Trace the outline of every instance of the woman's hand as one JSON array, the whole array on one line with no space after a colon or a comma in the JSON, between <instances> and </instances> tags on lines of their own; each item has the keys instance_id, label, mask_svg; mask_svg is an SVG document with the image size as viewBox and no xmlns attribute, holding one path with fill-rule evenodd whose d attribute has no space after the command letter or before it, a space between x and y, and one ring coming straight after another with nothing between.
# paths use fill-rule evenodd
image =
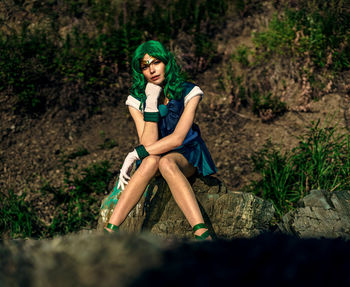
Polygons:
<instances>
[{"instance_id":1,"label":"woman's hand","mask_svg":"<svg viewBox=\"0 0 350 287\"><path fill-rule=\"evenodd\" d=\"M158 99L161 93L162 89L161 87L152 83L148 82L145 89L146 99L146 105L145 112L158 112Z\"/></svg>"},{"instance_id":2,"label":"woman's hand","mask_svg":"<svg viewBox=\"0 0 350 287\"><path fill-rule=\"evenodd\" d=\"M136 151L137 150L134 150L128 154L125 159L121 169L120 171L119 180L117 188L121 188L121 190L124 190L125 186L128 184L128 180L130 180L130 173L132 169L133 165L135 161L140 159Z\"/></svg>"}]
</instances>

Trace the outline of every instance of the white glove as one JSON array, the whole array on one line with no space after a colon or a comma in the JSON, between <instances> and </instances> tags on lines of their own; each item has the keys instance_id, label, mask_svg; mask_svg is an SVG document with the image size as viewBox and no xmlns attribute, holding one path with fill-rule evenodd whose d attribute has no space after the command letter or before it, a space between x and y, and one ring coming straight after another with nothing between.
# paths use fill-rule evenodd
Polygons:
<instances>
[{"instance_id":1,"label":"white glove","mask_svg":"<svg viewBox=\"0 0 350 287\"><path fill-rule=\"evenodd\" d=\"M158 112L158 99L161 93L162 89L163 88L159 86L152 83L148 82L145 89L146 99L146 105L145 112Z\"/></svg>"},{"instance_id":2,"label":"white glove","mask_svg":"<svg viewBox=\"0 0 350 287\"><path fill-rule=\"evenodd\" d=\"M121 190L124 190L125 186L128 184L128 180L130 180L130 173L132 169L133 165L135 161L140 159L136 151L137 150L134 150L128 154L125 159L121 169L120 171L119 180L117 188L121 188Z\"/></svg>"}]
</instances>

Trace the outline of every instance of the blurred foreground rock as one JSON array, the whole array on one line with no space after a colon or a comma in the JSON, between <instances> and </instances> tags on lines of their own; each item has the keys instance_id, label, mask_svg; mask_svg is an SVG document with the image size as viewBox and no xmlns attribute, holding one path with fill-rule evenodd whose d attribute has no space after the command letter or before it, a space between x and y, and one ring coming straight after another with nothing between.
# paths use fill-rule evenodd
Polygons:
<instances>
[{"instance_id":1,"label":"blurred foreground rock","mask_svg":"<svg viewBox=\"0 0 350 287\"><path fill-rule=\"evenodd\" d=\"M274 213L274 207L270 202L262 199L250 193L228 191L222 182L220 182L216 177L197 177L192 180L191 184L197 198L205 221L209 227L212 234L219 238L252 237L267 231L271 230ZM162 237L174 236L180 238L193 238L193 233L191 227L174 200L166 183L160 176L152 181L147 198L143 196L140 202L129 215L125 222L121 226L121 230L129 232L138 232L145 230ZM109 218L101 216L98 227L101 231Z\"/></svg>"},{"instance_id":2,"label":"blurred foreground rock","mask_svg":"<svg viewBox=\"0 0 350 287\"><path fill-rule=\"evenodd\" d=\"M165 243L154 237L144 235L135 237L130 235L122 234L114 235L94 234L86 232L78 234L41 240L13 240L5 241L0 244L0 286L33 286L37 287L56 286L128 286L144 269L158 266L161 261L161 250Z\"/></svg>"},{"instance_id":3,"label":"blurred foreground rock","mask_svg":"<svg viewBox=\"0 0 350 287\"><path fill-rule=\"evenodd\" d=\"M279 226L282 232L302 238L316 237L317 238L341 238L349 240L350 238L350 191L341 191L329 192L322 190L313 190L310 194L304 197L300 202L300 207L286 214Z\"/></svg>"},{"instance_id":4,"label":"blurred foreground rock","mask_svg":"<svg viewBox=\"0 0 350 287\"><path fill-rule=\"evenodd\" d=\"M248 239L219 240L210 242L180 241L163 240L150 234L139 234L132 236L125 233L113 234L82 233L52 239L34 240L12 240L0 242L0 286L56 287L65 286L113 286L124 287L189 286L193 287L218 286L268 286L272 287L289 286L350 286L350 243L337 239L299 239L290 236L271 234L264 234Z\"/></svg>"}]
</instances>

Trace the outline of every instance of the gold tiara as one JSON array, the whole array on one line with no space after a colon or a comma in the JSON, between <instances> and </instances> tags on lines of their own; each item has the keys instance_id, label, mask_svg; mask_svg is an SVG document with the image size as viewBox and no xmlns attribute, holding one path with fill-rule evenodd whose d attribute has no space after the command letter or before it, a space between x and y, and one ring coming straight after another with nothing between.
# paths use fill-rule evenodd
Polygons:
<instances>
[{"instance_id":1,"label":"gold tiara","mask_svg":"<svg viewBox=\"0 0 350 287\"><path fill-rule=\"evenodd\" d=\"M158 60L154 57L150 56L147 60L141 60L141 63L140 64L141 68L145 66L149 66L150 64L156 60Z\"/></svg>"}]
</instances>

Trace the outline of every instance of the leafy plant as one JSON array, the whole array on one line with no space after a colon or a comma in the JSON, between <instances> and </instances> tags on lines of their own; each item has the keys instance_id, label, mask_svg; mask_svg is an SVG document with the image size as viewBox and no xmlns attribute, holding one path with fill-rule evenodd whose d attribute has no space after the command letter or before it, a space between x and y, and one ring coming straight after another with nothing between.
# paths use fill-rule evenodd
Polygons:
<instances>
[{"instance_id":1,"label":"leafy plant","mask_svg":"<svg viewBox=\"0 0 350 287\"><path fill-rule=\"evenodd\" d=\"M77 231L83 228L92 228L96 226L101 196L105 194L107 190L109 182L112 178L112 174L109 170L110 166L108 162L104 161L99 164L95 164L83 170L81 176L74 176L72 179L68 168L65 173L65 186L66 187L54 190L54 195L58 206L51 225L48 231L49 235L60 234L65 234L71 232Z\"/></svg>"},{"instance_id":2,"label":"leafy plant","mask_svg":"<svg viewBox=\"0 0 350 287\"><path fill-rule=\"evenodd\" d=\"M281 115L285 112L287 111L286 103L282 102L278 97L274 96L270 93L266 95L260 95L258 92L254 91L252 97L253 101L252 110L253 112L262 118L262 120L266 122L271 120L277 116Z\"/></svg>"},{"instance_id":3,"label":"leafy plant","mask_svg":"<svg viewBox=\"0 0 350 287\"><path fill-rule=\"evenodd\" d=\"M117 146L118 145L115 140L107 138L106 138L103 143L104 144L102 144L98 146L102 149L111 149Z\"/></svg>"},{"instance_id":4,"label":"leafy plant","mask_svg":"<svg viewBox=\"0 0 350 287\"><path fill-rule=\"evenodd\" d=\"M23 238L28 237L37 237L41 235L42 224L33 210L30 203L25 201L25 193L19 196L14 194L13 190L9 190L7 195L3 193L0 193L0 234L2 237L5 233L9 232L11 237L14 238L19 237Z\"/></svg>"},{"instance_id":5,"label":"leafy plant","mask_svg":"<svg viewBox=\"0 0 350 287\"><path fill-rule=\"evenodd\" d=\"M49 104L60 102L57 98L66 95L68 99L63 101L66 109L76 110L80 104L88 103L96 107L99 94L116 94L115 89L126 89L128 82L124 80L118 80L119 77L127 78L129 72L132 55L137 46L147 40L156 39L168 46L182 33L189 36L194 45L191 56L195 68L189 72L196 73L205 69L210 64L216 53L215 43L212 36L216 29L223 26L229 1L181 0L156 2L149 5L143 1L131 1L84 0L66 1L34 1L30 16L38 21L31 22L24 19L21 27L14 24L17 29L5 29L0 32L0 92L8 93L16 98L18 111L30 114L38 114L43 113ZM9 17L22 9L19 1L7 4L5 13ZM57 94L57 90L64 90L64 95ZM72 19L68 27L65 19ZM80 95L84 95L84 101L79 101Z\"/></svg>"},{"instance_id":6,"label":"leafy plant","mask_svg":"<svg viewBox=\"0 0 350 287\"><path fill-rule=\"evenodd\" d=\"M25 193L19 196L15 195L13 191L9 189L8 196L0 192L0 236L2 237L8 234L12 237L47 237L59 234L66 234L71 232L75 232L84 228L94 228L97 223L100 201L103 196L108 190L108 186L113 174L109 171L110 165L105 161L100 163L91 165L90 167L83 169L80 175L71 176L70 168L66 167L64 183L64 186L60 188L54 187L46 182L38 192L45 196L52 194L56 207L51 224L47 225L43 224L29 202L25 201Z\"/></svg>"},{"instance_id":7,"label":"leafy plant","mask_svg":"<svg viewBox=\"0 0 350 287\"><path fill-rule=\"evenodd\" d=\"M327 66L336 71L350 68L350 49L349 40L350 16L349 11L346 7L345 1L322 1L321 0L308 2L298 1L298 9L287 7L281 15L274 15L266 31L254 34L254 41L258 50L257 55L259 59L263 59L274 53L285 54L298 58L310 58L314 65L319 68Z\"/></svg>"},{"instance_id":8,"label":"leafy plant","mask_svg":"<svg viewBox=\"0 0 350 287\"><path fill-rule=\"evenodd\" d=\"M250 52L249 48L243 45L242 45L237 48L237 50L235 56L234 56L237 60L242 66L243 67L248 67L249 65L249 63L248 56Z\"/></svg>"},{"instance_id":9,"label":"leafy plant","mask_svg":"<svg viewBox=\"0 0 350 287\"><path fill-rule=\"evenodd\" d=\"M89 154L89 152L86 148L82 147L79 147L78 150L75 151L71 153L66 157L69 159L74 159L78 157L84 156Z\"/></svg>"},{"instance_id":10,"label":"leafy plant","mask_svg":"<svg viewBox=\"0 0 350 287\"><path fill-rule=\"evenodd\" d=\"M314 189L320 189L332 191L350 189L350 143L348 135L338 133L336 127L326 126L322 127L319 120L315 123L313 122L307 133L299 138L300 141L297 147L286 153L282 153L274 146L268 142L263 149L256 153L252 158L255 169L261 176L260 181L253 181L246 189L251 191L264 198L272 201L279 217L294 207L297 201Z\"/></svg>"}]
</instances>

